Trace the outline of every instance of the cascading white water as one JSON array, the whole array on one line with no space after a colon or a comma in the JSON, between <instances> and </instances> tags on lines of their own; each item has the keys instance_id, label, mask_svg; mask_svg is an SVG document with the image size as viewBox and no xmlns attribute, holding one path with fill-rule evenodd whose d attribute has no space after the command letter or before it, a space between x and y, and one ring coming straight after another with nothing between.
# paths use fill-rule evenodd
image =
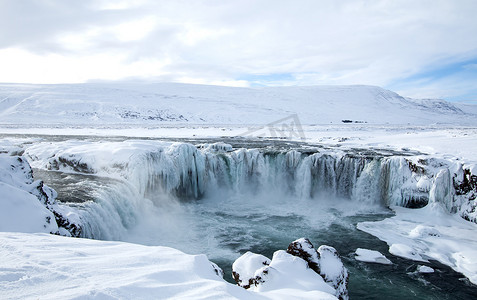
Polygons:
<instances>
[{"instance_id":1,"label":"cascading white water","mask_svg":"<svg viewBox=\"0 0 477 300\"><path fill-rule=\"evenodd\" d=\"M304 154L296 150L282 151L265 151L242 149L229 152L222 151L216 152L201 151L191 144L174 144L169 149L137 156L130 163L126 179L137 187L138 191L146 197L163 194L170 194L182 199L198 199L209 193L220 189L242 194L248 192L274 191L300 198L310 198L325 194L330 197L337 197L355 200L366 204L397 205L405 206L412 198L411 194L403 196L405 185L412 177L412 173L405 158L377 156L373 158L344 154L320 153Z\"/></svg>"},{"instance_id":2,"label":"cascading white water","mask_svg":"<svg viewBox=\"0 0 477 300\"><path fill-rule=\"evenodd\" d=\"M126 142L105 144L92 142L88 148L82 143L78 146L67 141L54 148L40 144L27 149L26 153L36 168L61 170L67 172L85 172L117 179L115 183L92 189L94 201L83 202L81 212L83 236L104 239L121 239L146 216L160 215L166 204L170 210L172 203L218 196L225 200L232 197L250 198L260 194L266 198L312 199L317 202L327 198L336 201L350 201L361 207L378 206L384 207L395 206L421 207L427 204L430 194L434 202L444 201L449 210L455 209L452 200L438 191L453 190L451 178L447 180L444 188L440 175L428 174L419 171L407 157L396 155L392 156L375 153L363 155L352 151L312 150L299 148L282 150L272 148L256 149L239 148L235 150L229 145L223 143L194 145L187 143L142 142L138 145Z\"/></svg>"}]
</instances>

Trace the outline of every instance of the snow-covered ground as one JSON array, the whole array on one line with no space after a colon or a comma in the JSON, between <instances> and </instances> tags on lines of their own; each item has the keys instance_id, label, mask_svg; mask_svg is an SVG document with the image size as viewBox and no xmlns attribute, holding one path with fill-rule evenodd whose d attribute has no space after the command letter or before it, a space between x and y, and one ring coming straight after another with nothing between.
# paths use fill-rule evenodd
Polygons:
<instances>
[{"instance_id":1,"label":"snow-covered ground","mask_svg":"<svg viewBox=\"0 0 477 300\"><path fill-rule=\"evenodd\" d=\"M217 266L211 263L205 255L188 255L172 248L156 246L145 246L120 242L110 242L85 239L75 239L45 234L36 234L0 232L0 298L5 299L337 299L328 292L334 293L334 289L323 283L325 292L310 289L305 290L300 286L275 287L263 292L250 291L224 281ZM297 273L307 278L308 271L304 268Z\"/></svg>"}]
</instances>

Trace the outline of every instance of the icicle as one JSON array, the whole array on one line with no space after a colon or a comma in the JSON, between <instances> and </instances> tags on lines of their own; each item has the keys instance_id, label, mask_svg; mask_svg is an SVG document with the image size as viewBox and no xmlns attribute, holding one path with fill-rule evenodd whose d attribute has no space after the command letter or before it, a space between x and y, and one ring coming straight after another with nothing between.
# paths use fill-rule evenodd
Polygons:
<instances>
[{"instance_id":1,"label":"icicle","mask_svg":"<svg viewBox=\"0 0 477 300\"><path fill-rule=\"evenodd\" d=\"M436 176L434 183L429 193L429 203L433 205L439 204L446 208L448 212L454 212L455 208L453 204L454 193L454 189L452 185L453 182L450 173L447 168L439 171L439 172Z\"/></svg>"}]
</instances>

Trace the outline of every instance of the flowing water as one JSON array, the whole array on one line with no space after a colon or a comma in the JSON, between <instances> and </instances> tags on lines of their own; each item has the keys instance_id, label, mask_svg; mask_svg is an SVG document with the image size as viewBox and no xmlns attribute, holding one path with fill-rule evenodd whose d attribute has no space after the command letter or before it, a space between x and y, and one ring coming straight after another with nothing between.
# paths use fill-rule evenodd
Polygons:
<instances>
[{"instance_id":1,"label":"flowing water","mask_svg":"<svg viewBox=\"0 0 477 300\"><path fill-rule=\"evenodd\" d=\"M393 196L395 183L401 181L407 165L401 158L346 155L338 158L328 155L315 156L287 149L286 152L268 151L266 155L261 152L245 150L236 154L218 154L201 156L195 147L180 146L172 162L161 152L141 156L141 161L137 161L127 180L83 174L69 173L53 170L35 169L35 177L42 179L58 192L58 200L79 209L85 237L109 240L119 240L149 245L171 246L190 254L205 253L225 271L225 279L231 282L231 266L234 260L248 250L271 258L274 251L286 248L291 241L301 237L308 237L316 247L322 244L330 245L337 249L350 273L349 292L351 299L472 299L477 293L477 288L461 275L436 262L428 264L437 271L431 274L416 274L417 263L390 255L386 244L374 237L356 229L356 223L364 221L378 221L393 215L386 207L389 203L404 205L414 200L410 198L398 200ZM392 266L360 262L354 259L355 248L366 248L380 251L392 260Z\"/></svg>"}]
</instances>

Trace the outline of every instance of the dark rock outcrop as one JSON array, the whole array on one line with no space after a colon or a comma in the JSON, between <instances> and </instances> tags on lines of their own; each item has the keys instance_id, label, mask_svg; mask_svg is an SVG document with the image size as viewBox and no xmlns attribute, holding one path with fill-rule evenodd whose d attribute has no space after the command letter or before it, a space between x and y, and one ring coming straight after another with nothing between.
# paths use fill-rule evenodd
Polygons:
<instances>
[{"instance_id":1,"label":"dark rock outcrop","mask_svg":"<svg viewBox=\"0 0 477 300\"><path fill-rule=\"evenodd\" d=\"M308 267L320 275L319 262L319 257L317 252L310 241L306 238L302 238L290 243L287 249L287 253L288 253L294 256L300 257L308 263Z\"/></svg>"}]
</instances>

